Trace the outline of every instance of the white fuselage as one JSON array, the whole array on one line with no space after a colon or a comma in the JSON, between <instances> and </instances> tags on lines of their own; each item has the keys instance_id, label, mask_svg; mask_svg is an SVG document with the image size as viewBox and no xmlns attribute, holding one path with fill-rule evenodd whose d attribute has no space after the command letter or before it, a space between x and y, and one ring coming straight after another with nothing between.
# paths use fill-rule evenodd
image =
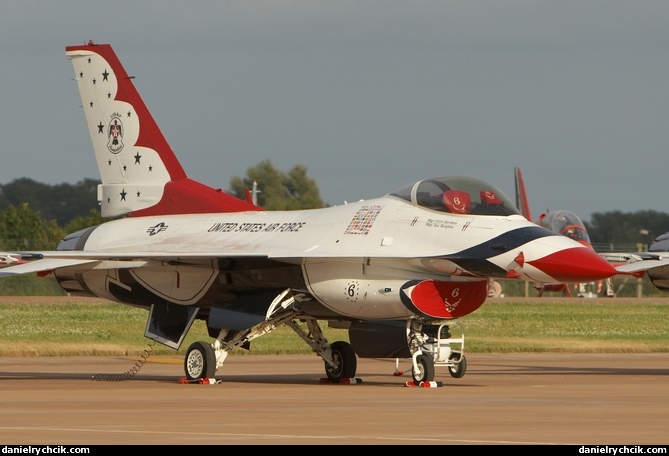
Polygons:
<instances>
[{"instance_id":1,"label":"white fuselage","mask_svg":"<svg viewBox=\"0 0 669 456\"><path fill-rule=\"evenodd\" d=\"M406 299L414 282L424 281L457 282L477 282L486 287L490 277L552 282L557 280L531 263L561 251L587 249L582 244L539 227L519 215L470 215L446 213L415 206L399 197L384 197L321 209L273 212L265 211L157 216L125 218L103 224L90 231L82 250L59 251L57 255L63 259L87 258L91 262L67 268L61 276L80 274L86 284L85 288L97 296L122 301L119 290L125 288L130 300L141 288L168 302L186 305L203 305L215 297L217 286L221 293L243 289L245 282L256 287L302 290L336 314L358 319L409 319L415 311L407 307ZM260 260L284 265L290 276L284 280L280 273L269 276L266 269L243 266L240 275L230 279L220 262L226 260L251 265ZM451 290L455 294L465 291L464 287ZM132 277L120 277L123 269ZM472 292L476 294L482 289L475 287Z\"/></svg>"}]
</instances>

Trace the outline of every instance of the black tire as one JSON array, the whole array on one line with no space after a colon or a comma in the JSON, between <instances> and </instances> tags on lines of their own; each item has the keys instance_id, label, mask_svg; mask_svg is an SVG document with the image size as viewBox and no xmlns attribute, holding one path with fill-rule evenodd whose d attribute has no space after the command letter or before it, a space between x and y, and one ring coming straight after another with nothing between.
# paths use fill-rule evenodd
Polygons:
<instances>
[{"instance_id":1,"label":"black tire","mask_svg":"<svg viewBox=\"0 0 669 456\"><path fill-rule=\"evenodd\" d=\"M197 341L190 345L186 353L184 361L184 368L186 376L189 380L195 380L214 377L216 369L215 353L213 347L208 343Z\"/></svg>"},{"instance_id":2,"label":"black tire","mask_svg":"<svg viewBox=\"0 0 669 456\"><path fill-rule=\"evenodd\" d=\"M350 344L344 341L335 341L331 346L332 357L335 363L335 366L330 366L326 361L325 366L326 374L329 380L334 383L338 383L342 378L351 378L355 377L357 366L357 360L355 352Z\"/></svg>"},{"instance_id":3,"label":"black tire","mask_svg":"<svg viewBox=\"0 0 669 456\"><path fill-rule=\"evenodd\" d=\"M433 381L435 376L435 370L434 361L431 356L422 354L416 357L417 367L412 367L412 374L414 382L418 384L422 382L426 382Z\"/></svg>"},{"instance_id":4,"label":"black tire","mask_svg":"<svg viewBox=\"0 0 669 456\"><path fill-rule=\"evenodd\" d=\"M459 362L454 364L453 366L449 366L448 368L450 375L454 378L462 378L465 374L467 366L466 360L465 356L460 353L452 353L449 357L450 360L455 361L459 360Z\"/></svg>"}]
</instances>

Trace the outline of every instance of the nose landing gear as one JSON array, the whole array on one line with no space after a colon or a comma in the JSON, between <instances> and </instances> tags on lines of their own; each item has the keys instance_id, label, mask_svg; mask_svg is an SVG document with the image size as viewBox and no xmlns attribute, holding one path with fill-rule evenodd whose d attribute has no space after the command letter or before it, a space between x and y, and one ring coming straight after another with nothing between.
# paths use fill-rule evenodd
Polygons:
<instances>
[{"instance_id":1,"label":"nose landing gear","mask_svg":"<svg viewBox=\"0 0 669 456\"><path fill-rule=\"evenodd\" d=\"M408 323L409 344L412 355L412 376L415 383L430 382L434 380L436 367L447 367L450 375L454 378L460 378L465 375L467 363L464 353L464 329L458 321L451 321L437 325L423 325L415 320ZM456 329L459 333L460 337L452 337L451 329Z\"/></svg>"}]
</instances>

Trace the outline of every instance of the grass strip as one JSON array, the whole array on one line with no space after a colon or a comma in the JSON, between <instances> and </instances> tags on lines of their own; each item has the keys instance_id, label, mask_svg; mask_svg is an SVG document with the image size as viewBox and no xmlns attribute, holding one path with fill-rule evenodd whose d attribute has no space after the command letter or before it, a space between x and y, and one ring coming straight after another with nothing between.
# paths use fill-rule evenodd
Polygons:
<instances>
[{"instance_id":1,"label":"grass strip","mask_svg":"<svg viewBox=\"0 0 669 456\"><path fill-rule=\"evenodd\" d=\"M603 303L591 303L585 300L577 302L488 302L475 312L459 320L465 329L465 351L471 353L553 352L585 353L640 353L669 352L669 302L627 304L620 300ZM148 315L145 310L110 302L94 303L77 301L73 296L71 301L56 303L14 303L7 297L0 306L0 357L28 356L135 356L154 343L143 336ZM252 341L250 351L240 349L233 351L232 355L275 354L308 354L312 351L290 328L281 327L269 334ZM153 353L164 355L182 355L191 343L196 340L211 341L203 321L196 321L179 351L157 344L152 347ZM331 341L348 339L347 330L329 328L323 324L324 335Z\"/></svg>"}]
</instances>

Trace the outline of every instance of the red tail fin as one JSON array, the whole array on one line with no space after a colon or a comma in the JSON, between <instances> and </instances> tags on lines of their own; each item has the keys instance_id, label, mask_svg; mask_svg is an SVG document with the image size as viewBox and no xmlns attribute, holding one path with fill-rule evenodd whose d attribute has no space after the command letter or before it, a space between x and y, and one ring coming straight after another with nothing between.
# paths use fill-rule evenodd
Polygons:
<instances>
[{"instance_id":1,"label":"red tail fin","mask_svg":"<svg viewBox=\"0 0 669 456\"><path fill-rule=\"evenodd\" d=\"M132 77L128 75L110 45L89 43L85 45L70 46L66 47L66 54L72 61L102 182L97 191L103 217L113 217L126 214L132 216L263 210L251 203L189 179L133 84Z\"/></svg>"},{"instance_id":2,"label":"red tail fin","mask_svg":"<svg viewBox=\"0 0 669 456\"><path fill-rule=\"evenodd\" d=\"M516 204L522 215L530 221L532 221L530 209L525 187L524 183L520 169L517 166L515 169L515 180L516 200Z\"/></svg>"}]
</instances>

